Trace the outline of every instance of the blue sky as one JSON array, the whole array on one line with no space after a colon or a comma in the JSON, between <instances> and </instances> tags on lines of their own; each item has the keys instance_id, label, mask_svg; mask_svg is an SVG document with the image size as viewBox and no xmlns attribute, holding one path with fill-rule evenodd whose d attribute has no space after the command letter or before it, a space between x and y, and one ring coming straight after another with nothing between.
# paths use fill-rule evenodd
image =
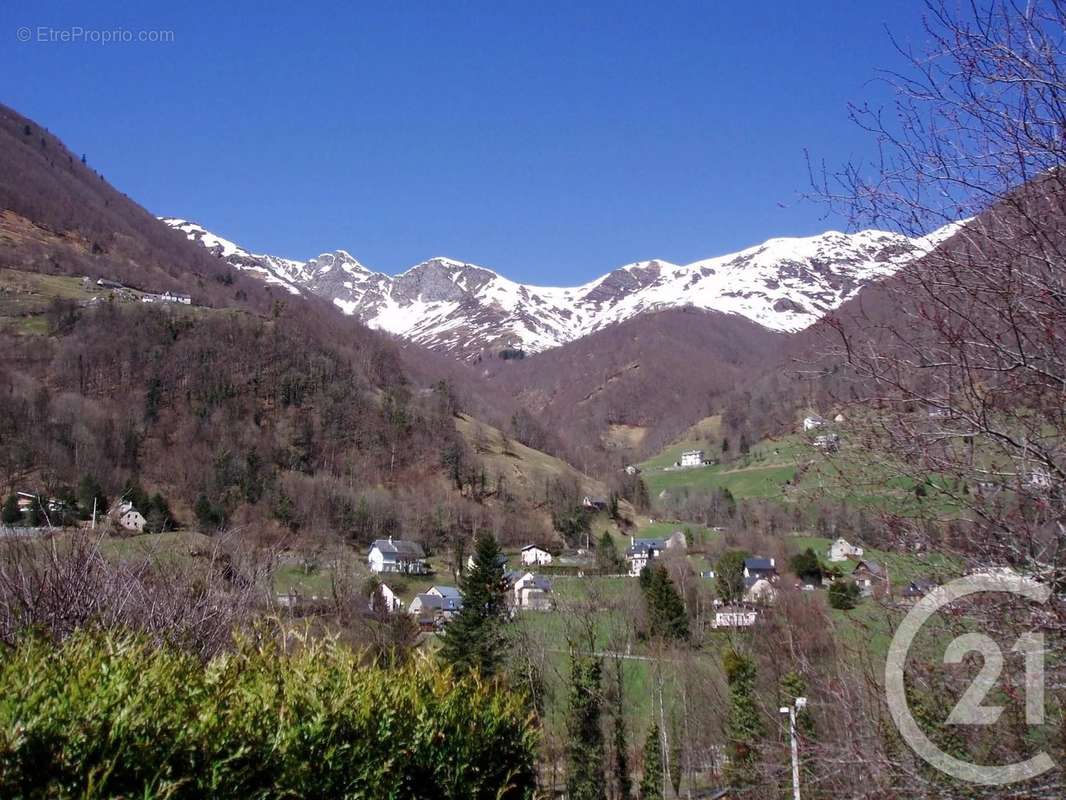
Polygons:
<instances>
[{"instance_id":1,"label":"blue sky","mask_svg":"<svg viewBox=\"0 0 1066 800\"><path fill-rule=\"evenodd\" d=\"M426 2L282 4L229 2L123 3L7 3L0 11L0 99L51 129L123 191L155 213L188 217L255 250L296 258L344 247L370 267L393 273L437 254L490 266L517 280L547 284L578 283L629 261L657 257L681 263L736 250L773 236L806 235L845 224L799 196L808 187L803 148L833 163L871 155L872 142L848 121L846 103L857 99L890 108L892 99L875 70L901 66L884 27L906 42L921 44L921 4L894 0L666 3ZM174 31L171 43L39 42L40 30L75 28ZM32 30L31 42L17 41L21 25Z\"/></svg>"}]
</instances>

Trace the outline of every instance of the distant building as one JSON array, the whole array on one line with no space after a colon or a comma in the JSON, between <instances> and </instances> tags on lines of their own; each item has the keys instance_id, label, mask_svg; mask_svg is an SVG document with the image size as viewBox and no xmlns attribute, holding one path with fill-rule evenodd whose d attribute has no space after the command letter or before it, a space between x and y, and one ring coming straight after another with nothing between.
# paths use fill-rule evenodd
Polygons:
<instances>
[{"instance_id":1,"label":"distant building","mask_svg":"<svg viewBox=\"0 0 1066 800\"><path fill-rule=\"evenodd\" d=\"M452 586L436 585L429 589L427 593L432 596L436 596L441 598L441 610L445 617L449 619L460 611L463 606L463 600L461 591L456 587Z\"/></svg>"},{"instance_id":2,"label":"distant building","mask_svg":"<svg viewBox=\"0 0 1066 800\"><path fill-rule=\"evenodd\" d=\"M760 605L771 605L777 598L777 591L771 578L750 576L744 579L745 590L743 597L745 603Z\"/></svg>"},{"instance_id":3,"label":"distant building","mask_svg":"<svg viewBox=\"0 0 1066 800\"><path fill-rule=\"evenodd\" d=\"M119 282L101 278L96 281L97 287L112 289L125 289L126 287Z\"/></svg>"},{"instance_id":4,"label":"distant building","mask_svg":"<svg viewBox=\"0 0 1066 800\"><path fill-rule=\"evenodd\" d=\"M699 449L682 451L679 464L683 467L701 466L704 462L704 451Z\"/></svg>"},{"instance_id":5,"label":"distant building","mask_svg":"<svg viewBox=\"0 0 1066 800\"><path fill-rule=\"evenodd\" d=\"M712 624L713 628L734 628L751 627L757 622L758 611L752 607L744 606L722 606L715 610L715 616Z\"/></svg>"},{"instance_id":6,"label":"distant building","mask_svg":"<svg viewBox=\"0 0 1066 800\"><path fill-rule=\"evenodd\" d=\"M803 430L808 431L825 426L827 422L824 418L818 415L812 415L804 418L803 423Z\"/></svg>"},{"instance_id":7,"label":"distant building","mask_svg":"<svg viewBox=\"0 0 1066 800\"><path fill-rule=\"evenodd\" d=\"M607 510L609 504L605 498L586 495L582 501L582 505L587 508L599 511Z\"/></svg>"},{"instance_id":8,"label":"distant building","mask_svg":"<svg viewBox=\"0 0 1066 800\"><path fill-rule=\"evenodd\" d=\"M133 531L142 532L146 524L146 520L140 512L135 509L131 503L127 501L123 501L116 506L111 515L115 522L124 529Z\"/></svg>"},{"instance_id":9,"label":"distant building","mask_svg":"<svg viewBox=\"0 0 1066 800\"><path fill-rule=\"evenodd\" d=\"M845 538L841 537L835 540L830 546L827 552L827 559L831 562L840 562L849 560L851 558L861 558L864 554L864 548L850 544Z\"/></svg>"},{"instance_id":10,"label":"distant building","mask_svg":"<svg viewBox=\"0 0 1066 800\"><path fill-rule=\"evenodd\" d=\"M641 471L640 468L634 465L627 465L624 469L625 473L629 475L635 475L640 474Z\"/></svg>"},{"instance_id":11,"label":"distant building","mask_svg":"<svg viewBox=\"0 0 1066 800\"><path fill-rule=\"evenodd\" d=\"M506 566L508 558L505 554L500 554L497 558L497 564L500 566ZM473 569L475 562L475 555L471 554L466 561L466 569Z\"/></svg>"},{"instance_id":12,"label":"distant building","mask_svg":"<svg viewBox=\"0 0 1066 800\"><path fill-rule=\"evenodd\" d=\"M687 549L687 541L683 531L678 530L665 539L638 539L631 537L631 543L625 554L630 576L639 576L642 570L649 565L652 560L660 556L665 550L672 549L683 551Z\"/></svg>"},{"instance_id":13,"label":"distant building","mask_svg":"<svg viewBox=\"0 0 1066 800\"><path fill-rule=\"evenodd\" d=\"M520 552L520 560L523 565L546 565L551 563L553 558L551 553L538 545L530 544L522 548Z\"/></svg>"},{"instance_id":14,"label":"distant building","mask_svg":"<svg viewBox=\"0 0 1066 800\"><path fill-rule=\"evenodd\" d=\"M382 583L376 587L370 598L370 609L376 611L382 611L390 613L402 611L404 606L403 602L387 584Z\"/></svg>"},{"instance_id":15,"label":"distant building","mask_svg":"<svg viewBox=\"0 0 1066 800\"><path fill-rule=\"evenodd\" d=\"M516 609L544 611L551 609L551 585L543 576L539 576L531 572L519 573L512 584L513 605Z\"/></svg>"},{"instance_id":16,"label":"distant building","mask_svg":"<svg viewBox=\"0 0 1066 800\"><path fill-rule=\"evenodd\" d=\"M827 434L821 434L816 436L813 441L813 446L825 452L835 452L839 450L839 436L835 433L829 433Z\"/></svg>"},{"instance_id":17,"label":"distant building","mask_svg":"<svg viewBox=\"0 0 1066 800\"><path fill-rule=\"evenodd\" d=\"M422 548L418 543L401 540L394 540L391 536L387 539L381 539L374 541L368 553L368 563L372 572L379 573L398 573L425 574L428 570L425 560L425 554Z\"/></svg>"},{"instance_id":18,"label":"distant building","mask_svg":"<svg viewBox=\"0 0 1066 800\"><path fill-rule=\"evenodd\" d=\"M929 581L917 580L919 581L912 581L901 591L901 598L904 603L913 604L937 587L936 583Z\"/></svg>"},{"instance_id":19,"label":"distant building","mask_svg":"<svg viewBox=\"0 0 1066 800\"><path fill-rule=\"evenodd\" d=\"M758 579L762 578L772 581L778 579L778 574L774 558L752 557L744 559L744 577Z\"/></svg>"},{"instance_id":20,"label":"distant building","mask_svg":"<svg viewBox=\"0 0 1066 800\"><path fill-rule=\"evenodd\" d=\"M887 572L879 563L869 560L859 560L852 573L852 578L859 589L862 596L881 596L889 592L889 584Z\"/></svg>"},{"instance_id":21,"label":"distant building","mask_svg":"<svg viewBox=\"0 0 1066 800\"><path fill-rule=\"evenodd\" d=\"M191 296L166 291L158 298L163 302L179 303L180 304L191 305Z\"/></svg>"}]
</instances>

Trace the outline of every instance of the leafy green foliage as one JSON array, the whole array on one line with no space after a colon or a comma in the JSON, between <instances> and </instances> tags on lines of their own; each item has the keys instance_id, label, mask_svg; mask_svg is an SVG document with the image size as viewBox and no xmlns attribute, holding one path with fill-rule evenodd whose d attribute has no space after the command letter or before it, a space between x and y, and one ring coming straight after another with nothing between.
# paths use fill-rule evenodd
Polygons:
<instances>
[{"instance_id":1,"label":"leafy green foliage","mask_svg":"<svg viewBox=\"0 0 1066 800\"><path fill-rule=\"evenodd\" d=\"M506 641L503 627L507 611L505 599L506 584L499 545L490 534L484 534L477 539L473 565L464 575L460 583L463 596L463 607L445 629L441 654L444 660L461 672L478 671L483 677L495 674L503 663Z\"/></svg>"},{"instance_id":2,"label":"leafy green foliage","mask_svg":"<svg viewBox=\"0 0 1066 800\"><path fill-rule=\"evenodd\" d=\"M0 655L0 797L97 798L129 797L178 800L209 797L307 798L532 798L536 739L523 699L495 684L454 677L425 663L387 669L362 665L358 654L332 641L308 641L289 653L272 644L238 643L237 650L205 662L135 635L78 633L58 646L40 639L28 639Z\"/></svg>"}]
</instances>

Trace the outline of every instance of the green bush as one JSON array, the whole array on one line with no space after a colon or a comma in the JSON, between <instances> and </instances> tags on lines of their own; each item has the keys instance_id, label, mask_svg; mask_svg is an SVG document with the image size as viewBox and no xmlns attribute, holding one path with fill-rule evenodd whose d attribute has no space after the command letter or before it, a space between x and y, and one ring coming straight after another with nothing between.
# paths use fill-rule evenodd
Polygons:
<instances>
[{"instance_id":1,"label":"green bush","mask_svg":"<svg viewBox=\"0 0 1066 800\"><path fill-rule=\"evenodd\" d=\"M236 650L203 663L180 651L159 647L135 634L80 633L59 645L31 637L0 656L0 796L7 798L407 798L532 798L535 735L524 699L497 685L451 675L425 662L392 669L363 666L357 653L331 641L303 643L291 654L272 644L240 642Z\"/></svg>"}]
</instances>

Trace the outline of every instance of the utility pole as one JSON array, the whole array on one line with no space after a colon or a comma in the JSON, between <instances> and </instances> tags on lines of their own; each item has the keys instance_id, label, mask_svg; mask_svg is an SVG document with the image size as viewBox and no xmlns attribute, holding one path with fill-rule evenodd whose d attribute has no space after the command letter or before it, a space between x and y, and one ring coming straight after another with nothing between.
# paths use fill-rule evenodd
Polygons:
<instances>
[{"instance_id":1,"label":"utility pole","mask_svg":"<svg viewBox=\"0 0 1066 800\"><path fill-rule=\"evenodd\" d=\"M791 757L793 792L793 800L801 800L800 790L798 748L796 725L796 712L805 708L807 703L806 697L797 697L792 705L785 707L780 707L779 713L789 715L789 723L791 746Z\"/></svg>"}]
</instances>

